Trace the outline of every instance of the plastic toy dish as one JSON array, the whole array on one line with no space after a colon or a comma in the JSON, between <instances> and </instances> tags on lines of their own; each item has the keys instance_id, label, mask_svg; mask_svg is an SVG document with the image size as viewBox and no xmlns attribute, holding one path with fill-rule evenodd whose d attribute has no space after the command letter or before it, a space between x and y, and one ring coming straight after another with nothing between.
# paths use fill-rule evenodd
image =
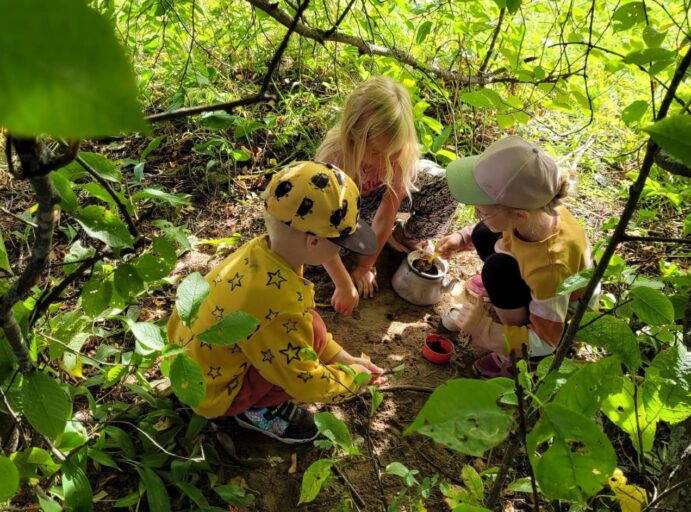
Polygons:
<instances>
[{"instance_id":1,"label":"plastic toy dish","mask_svg":"<svg viewBox=\"0 0 691 512\"><path fill-rule=\"evenodd\" d=\"M444 364L449 361L454 352L454 347L451 341L437 334L430 334L425 339L422 351L425 358L430 361L437 364Z\"/></svg>"},{"instance_id":2,"label":"plastic toy dish","mask_svg":"<svg viewBox=\"0 0 691 512\"><path fill-rule=\"evenodd\" d=\"M457 306L459 307L452 307L447 310L444 314L441 319L442 324L446 330L453 332L457 332L461 330L457 324L457 320L459 313L460 308L462 305Z\"/></svg>"}]
</instances>

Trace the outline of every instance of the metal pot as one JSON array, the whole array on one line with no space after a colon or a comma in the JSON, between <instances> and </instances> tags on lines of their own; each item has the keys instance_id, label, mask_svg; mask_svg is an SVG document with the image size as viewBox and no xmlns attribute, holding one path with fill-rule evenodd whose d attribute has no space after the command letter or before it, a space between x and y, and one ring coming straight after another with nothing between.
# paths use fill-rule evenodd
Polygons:
<instances>
[{"instance_id":1,"label":"metal pot","mask_svg":"<svg viewBox=\"0 0 691 512\"><path fill-rule=\"evenodd\" d=\"M461 281L456 278L447 280L448 262L438 257L433 262L433 271L423 272L415 268L413 263L422 258L428 258L427 254L420 251L413 251L406 256L392 278L392 286L395 292L403 299L413 304L423 306L431 305L439 302L442 293L450 291L454 285Z\"/></svg>"}]
</instances>

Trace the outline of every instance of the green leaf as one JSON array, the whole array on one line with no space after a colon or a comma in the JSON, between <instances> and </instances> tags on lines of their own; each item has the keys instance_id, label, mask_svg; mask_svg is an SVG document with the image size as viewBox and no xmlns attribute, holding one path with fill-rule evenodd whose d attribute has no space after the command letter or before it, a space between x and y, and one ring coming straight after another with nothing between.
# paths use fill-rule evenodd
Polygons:
<instances>
[{"instance_id":1,"label":"green leaf","mask_svg":"<svg viewBox=\"0 0 691 512\"><path fill-rule=\"evenodd\" d=\"M89 437L85 427L81 422L75 420L71 420L67 422L65 430L56 440L55 444L57 448L64 452L68 452L87 443L89 439Z\"/></svg>"},{"instance_id":2,"label":"green leaf","mask_svg":"<svg viewBox=\"0 0 691 512\"><path fill-rule=\"evenodd\" d=\"M233 345L249 337L258 328L259 324L256 318L249 314L241 311L232 311L221 319L205 332L197 335L197 339L213 345L220 345L224 346Z\"/></svg>"},{"instance_id":3,"label":"green leaf","mask_svg":"<svg viewBox=\"0 0 691 512\"><path fill-rule=\"evenodd\" d=\"M198 272L194 272L186 277L179 286L177 291L176 308L179 315L184 325L190 327L196 319L200 306L208 295L210 291L210 287L207 281Z\"/></svg>"},{"instance_id":4,"label":"green leaf","mask_svg":"<svg viewBox=\"0 0 691 512\"><path fill-rule=\"evenodd\" d=\"M482 502L484 495L484 485L480 476L472 466L468 465L464 465L461 471L461 478L466 487L475 498L477 501Z\"/></svg>"},{"instance_id":5,"label":"green leaf","mask_svg":"<svg viewBox=\"0 0 691 512\"><path fill-rule=\"evenodd\" d=\"M204 397L206 390L203 372L197 363L191 357L186 354L179 354L172 362L169 376L172 388L177 397L184 403L194 408L198 407Z\"/></svg>"},{"instance_id":6,"label":"green leaf","mask_svg":"<svg viewBox=\"0 0 691 512\"><path fill-rule=\"evenodd\" d=\"M593 363L589 363L570 375L567 380L560 388L553 402L564 406L587 417L591 417L598 411L603 400L610 394L616 391L622 377L621 364L620 359L615 356L602 359Z\"/></svg>"},{"instance_id":7,"label":"green leaf","mask_svg":"<svg viewBox=\"0 0 691 512\"><path fill-rule=\"evenodd\" d=\"M523 0L506 0L506 6L510 14L513 14L517 12L521 5L522 1Z\"/></svg>"},{"instance_id":8,"label":"green leaf","mask_svg":"<svg viewBox=\"0 0 691 512\"><path fill-rule=\"evenodd\" d=\"M78 209L74 214L76 219L88 235L105 243L112 248L133 247L133 240L125 225L118 216L101 206L95 205L91 205L84 208Z\"/></svg>"},{"instance_id":9,"label":"green leaf","mask_svg":"<svg viewBox=\"0 0 691 512\"><path fill-rule=\"evenodd\" d=\"M576 340L603 348L612 354L618 355L630 370L635 370L641 366L641 358L637 338L625 321L611 315L603 315L592 323L589 323L600 315L594 312L589 312L584 315L581 325L588 325L579 330Z\"/></svg>"},{"instance_id":10,"label":"green leaf","mask_svg":"<svg viewBox=\"0 0 691 512\"><path fill-rule=\"evenodd\" d=\"M83 247L78 239L70 248L69 252L64 258L63 272L67 275L69 275L79 267L81 261L89 258L95 254L95 249L91 247ZM69 263L71 262L78 262L76 263Z\"/></svg>"},{"instance_id":11,"label":"green leaf","mask_svg":"<svg viewBox=\"0 0 691 512\"><path fill-rule=\"evenodd\" d=\"M674 309L672 303L661 291L649 287L639 286L629 290L629 295L633 296L633 301L632 308L639 319L646 324L654 326L669 324L674 321Z\"/></svg>"},{"instance_id":12,"label":"green leaf","mask_svg":"<svg viewBox=\"0 0 691 512\"><path fill-rule=\"evenodd\" d=\"M477 506L465 504L460 504L453 509L452 512L491 512L490 510L484 507Z\"/></svg>"},{"instance_id":13,"label":"green leaf","mask_svg":"<svg viewBox=\"0 0 691 512\"><path fill-rule=\"evenodd\" d=\"M122 176L119 170L116 168L115 163L102 154L90 152L80 152L79 156L98 176L104 180L116 183L122 183ZM82 166L77 161L76 165Z\"/></svg>"},{"instance_id":14,"label":"green leaf","mask_svg":"<svg viewBox=\"0 0 691 512\"><path fill-rule=\"evenodd\" d=\"M12 274L11 266L10 265L6 248L4 243L3 236L2 232L0 232L0 268Z\"/></svg>"},{"instance_id":15,"label":"green leaf","mask_svg":"<svg viewBox=\"0 0 691 512\"><path fill-rule=\"evenodd\" d=\"M650 134L652 139L665 151L688 167L691 167L691 115L676 115L664 119L643 129Z\"/></svg>"},{"instance_id":16,"label":"green leaf","mask_svg":"<svg viewBox=\"0 0 691 512\"><path fill-rule=\"evenodd\" d=\"M138 293L144 289L144 282L135 269L130 263L121 264L114 272L113 279L115 289L121 298L128 300L133 299Z\"/></svg>"},{"instance_id":17,"label":"green leaf","mask_svg":"<svg viewBox=\"0 0 691 512\"><path fill-rule=\"evenodd\" d=\"M659 47L665 39L667 32L659 32L651 26L646 26L643 30L643 38L645 42L648 47Z\"/></svg>"},{"instance_id":18,"label":"green leaf","mask_svg":"<svg viewBox=\"0 0 691 512\"><path fill-rule=\"evenodd\" d=\"M615 32L626 30L632 27L636 24L645 22L645 8L642 2L632 2L620 6L617 8L612 17L613 25Z\"/></svg>"},{"instance_id":19,"label":"green leaf","mask_svg":"<svg viewBox=\"0 0 691 512\"><path fill-rule=\"evenodd\" d=\"M648 102L643 100L637 100L627 106L623 111L621 115L622 119L626 125L631 125L639 121L647 111L649 106Z\"/></svg>"},{"instance_id":20,"label":"green leaf","mask_svg":"<svg viewBox=\"0 0 691 512\"><path fill-rule=\"evenodd\" d=\"M22 399L24 415L31 425L40 433L52 439L57 438L65 429L66 423L72 414L72 403L57 381L45 373L35 371L27 376L22 388Z\"/></svg>"},{"instance_id":21,"label":"green leaf","mask_svg":"<svg viewBox=\"0 0 691 512\"><path fill-rule=\"evenodd\" d=\"M616 454L607 436L601 432L597 425L587 418L558 404L547 404L544 409L544 414L527 438L527 451L542 492L551 499L559 499L583 503L602 488L616 467ZM547 442L549 447L543 453L538 453L538 448Z\"/></svg>"},{"instance_id":22,"label":"green leaf","mask_svg":"<svg viewBox=\"0 0 691 512\"><path fill-rule=\"evenodd\" d=\"M680 342L673 346L660 352L653 360L647 370L642 393L648 422L658 418L672 424L678 423L686 419L691 413L691 354Z\"/></svg>"},{"instance_id":23,"label":"green leaf","mask_svg":"<svg viewBox=\"0 0 691 512\"><path fill-rule=\"evenodd\" d=\"M233 125L235 117L223 111L214 112L202 114L200 122L203 127L209 130L225 130Z\"/></svg>"},{"instance_id":24,"label":"green leaf","mask_svg":"<svg viewBox=\"0 0 691 512\"><path fill-rule=\"evenodd\" d=\"M84 285L81 296L81 304L85 313L92 318L96 318L102 312L109 307L112 294L112 285L110 281L103 278L102 274L92 276L92 278Z\"/></svg>"},{"instance_id":25,"label":"green leaf","mask_svg":"<svg viewBox=\"0 0 691 512\"><path fill-rule=\"evenodd\" d=\"M432 21L426 20L420 24L417 31L416 36L416 44L419 45L423 42L429 33L432 27Z\"/></svg>"},{"instance_id":26,"label":"green leaf","mask_svg":"<svg viewBox=\"0 0 691 512\"><path fill-rule=\"evenodd\" d=\"M436 388L421 410L411 426L405 432L406 436L416 431L464 454L480 456L487 450L501 443L509 433L512 422L512 413L497 407L497 401L504 391L502 387L491 381L478 381L474 379L454 379Z\"/></svg>"},{"instance_id":27,"label":"green leaf","mask_svg":"<svg viewBox=\"0 0 691 512\"><path fill-rule=\"evenodd\" d=\"M384 398L383 395L376 386L368 386L368 390L371 396L370 416L374 415L383 401Z\"/></svg>"},{"instance_id":28,"label":"green leaf","mask_svg":"<svg viewBox=\"0 0 691 512\"><path fill-rule=\"evenodd\" d=\"M589 268L568 277L559 285L557 292L560 295L569 295L573 292L581 289L585 287L591 279L594 272L594 268Z\"/></svg>"},{"instance_id":29,"label":"green leaf","mask_svg":"<svg viewBox=\"0 0 691 512\"><path fill-rule=\"evenodd\" d=\"M665 62L671 64L677 56L675 52L662 48L646 48L646 49L634 51L627 54L624 59L626 63L639 65L643 66L650 65L660 62Z\"/></svg>"},{"instance_id":30,"label":"green leaf","mask_svg":"<svg viewBox=\"0 0 691 512\"><path fill-rule=\"evenodd\" d=\"M236 127L234 131L234 138L239 139L243 137L247 137L249 135L253 132L260 129L266 128L266 125L257 121L251 120L245 121L240 118L236 118L239 120L237 121L242 120Z\"/></svg>"},{"instance_id":31,"label":"green leaf","mask_svg":"<svg viewBox=\"0 0 691 512\"><path fill-rule=\"evenodd\" d=\"M441 149L446 141L450 135L452 131L452 126L450 125L445 127L441 133L435 137L435 138L430 149L431 153L435 153Z\"/></svg>"},{"instance_id":32,"label":"green leaf","mask_svg":"<svg viewBox=\"0 0 691 512\"><path fill-rule=\"evenodd\" d=\"M316 426L321 434L350 455L359 455L360 451L353 445L352 437L345 423L329 412L321 412L315 414L314 419Z\"/></svg>"},{"instance_id":33,"label":"green leaf","mask_svg":"<svg viewBox=\"0 0 691 512\"><path fill-rule=\"evenodd\" d=\"M63 211L72 212L78 208L78 199L72 188L73 184L64 176L58 172L55 172L50 175L52 182L59 194L61 199L59 205Z\"/></svg>"},{"instance_id":34,"label":"green leaf","mask_svg":"<svg viewBox=\"0 0 691 512\"><path fill-rule=\"evenodd\" d=\"M309 503L315 499L331 472L331 468L334 463L332 459L319 459L310 465L303 475L300 498L298 504Z\"/></svg>"},{"instance_id":35,"label":"green leaf","mask_svg":"<svg viewBox=\"0 0 691 512\"><path fill-rule=\"evenodd\" d=\"M37 496L39 504L41 508L42 512L62 512L63 508L57 503L48 497L44 498L40 496Z\"/></svg>"},{"instance_id":36,"label":"green leaf","mask_svg":"<svg viewBox=\"0 0 691 512\"><path fill-rule=\"evenodd\" d=\"M143 355L149 355L155 352L162 350L166 342L166 338L160 327L154 324L146 322L138 322L129 326L136 340L136 352Z\"/></svg>"},{"instance_id":37,"label":"green leaf","mask_svg":"<svg viewBox=\"0 0 691 512\"><path fill-rule=\"evenodd\" d=\"M151 469L145 466L137 465L135 468L140 477L143 489L146 494L149 510L160 512L169 512L171 508L170 502L166 488L160 477Z\"/></svg>"},{"instance_id":38,"label":"green leaf","mask_svg":"<svg viewBox=\"0 0 691 512\"><path fill-rule=\"evenodd\" d=\"M91 486L84 470L71 459L69 459L62 465L62 485L66 510L82 511L87 512L93 510L92 504L93 494Z\"/></svg>"},{"instance_id":39,"label":"green leaf","mask_svg":"<svg viewBox=\"0 0 691 512\"><path fill-rule=\"evenodd\" d=\"M16 136L35 136L43 134L73 139L113 135L123 132L148 131L137 102L137 90L131 66L115 36L113 26L102 16L82 1L66 0L53 0L47 3L42 0L0 0L0 9L3 19L3 28L0 32L0 46L3 50L0 56L0 124Z\"/></svg>"},{"instance_id":40,"label":"green leaf","mask_svg":"<svg viewBox=\"0 0 691 512\"><path fill-rule=\"evenodd\" d=\"M178 207L188 205L190 196L187 194L173 194L154 188L149 187L141 190L134 194L131 198L135 201L139 201L143 199L148 199L165 202L174 207Z\"/></svg>"},{"instance_id":41,"label":"green leaf","mask_svg":"<svg viewBox=\"0 0 691 512\"><path fill-rule=\"evenodd\" d=\"M464 102L476 108L485 108L500 107L504 105L503 101L496 91L489 89L483 89L471 92L462 93L460 99Z\"/></svg>"},{"instance_id":42,"label":"green leaf","mask_svg":"<svg viewBox=\"0 0 691 512\"><path fill-rule=\"evenodd\" d=\"M140 160L143 161L154 151L159 147L161 143L166 137L165 133L164 135L160 135L151 140L151 141L140 155Z\"/></svg>"},{"instance_id":43,"label":"green leaf","mask_svg":"<svg viewBox=\"0 0 691 512\"><path fill-rule=\"evenodd\" d=\"M0 475L3 475L0 479L0 502L4 502L10 500L19 489L19 472L16 466L9 458L0 455Z\"/></svg>"},{"instance_id":44,"label":"green leaf","mask_svg":"<svg viewBox=\"0 0 691 512\"><path fill-rule=\"evenodd\" d=\"M617 391L610 394L602 403L601 410L607 417L629 435L636 450L640 453L647 452L652 449L656 428L656 421L649 421L646 416L646 412L642 398L642 392L639 388L638 393L634 393L634 386L630 380L622 377L619 381L619 385Z\"/></svg>"},{"instance_id":45,"label":"green leaf","mask_svg":"<svg viewBox=\"0 0 691 512\"><path fill-rule=\"evenodd\" d=\"M203 493L199 488L192 484L185 482L179 481L175 481L175 485L193 502L201 509L208 509L210 506Z\"/></svg>"},{"instance_id":46,"label":"green leaf","mask_svg":"<svg viewBox=\"0 0 691 512\"><path fill-rule=\"evenodd\" d=\"M411 470L403 464L399 462L394 462L387 465L385 469L385 473L390 475L394 475L400 477L408 487L418 484L418 480L414 476L420 472L416 470Z\"/></svg>"},{"instance_id":47,"label":"green leaf","mask_svg":"<svg viewBox=\"0 0 691 512\"><path fill-rule=\"evenodd\" d=\"M238 486L229 484L216 487L212 489L227 503L234 506L245 508L252 504L254 500L254 496L246 493L245 489Z\"/></svg>"}]
</instances>

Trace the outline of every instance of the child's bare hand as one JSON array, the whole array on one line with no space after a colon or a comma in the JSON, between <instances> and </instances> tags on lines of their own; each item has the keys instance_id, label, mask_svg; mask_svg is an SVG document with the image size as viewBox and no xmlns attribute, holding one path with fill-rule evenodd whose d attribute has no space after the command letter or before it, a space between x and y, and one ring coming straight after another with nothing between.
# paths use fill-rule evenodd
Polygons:
<instances>
[{"instance_id":1,"label":"child's bare hand","mask_svg":"<svg viewBox=\"0 0 691 512\"><path fill-rule=\"evenodd\" d=\"M336 312L345 316L350 316L359 303L359 295L358 290L355 286L351 285L347 286L336 287L331 299L331 304Z\"/></svg>"},{"instance_id":2,"label":"child's bare hand","mask_svg":"<svg viewBox=\"0 0 691 512\"><path fill-rule=\"evenodd\" d=\"M470 239L471 238L461 231L457 231L440 239L436 245L436 249L443 258L447 259L454 254L463 251L470 250L474 247Z\"/></svg>"},{"instance_id":3,"label":"child's bare hand","mask_svg":"<svg viewBox=\"0 0 691 512\"><path fill-rule=\"evenodd\" d=\"M371 375L369 383L372 384L377 385L385 383L387 379L383 376L384 370L365 358L353 358L353 362L350 365L358 374L363 373L367 373Z\"/></svg>"},{"instance_id":4,"label":"child's bare hand","mask_svg":"<svg viewBox=\"0 0 691 512\"><path fill-rule=\"evenodd\" d=\"M359 266L351 272L351 278L356 287L359 294L364 298L371 298L374 296L374 292L378 289L378 284L376 278L376 272L373 268L361 267Z\"/></svg>"}]
</instances>

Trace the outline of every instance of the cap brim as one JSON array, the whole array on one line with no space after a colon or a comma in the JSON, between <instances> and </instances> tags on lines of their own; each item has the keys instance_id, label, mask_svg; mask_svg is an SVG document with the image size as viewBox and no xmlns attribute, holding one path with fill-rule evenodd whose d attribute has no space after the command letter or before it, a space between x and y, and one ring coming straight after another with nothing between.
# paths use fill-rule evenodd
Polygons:
<instances>
[{"instance_id":1,"label":"cap brim","mask_svg":"<svg viewBox=\"0 0 691 512\"><path fill-rule=\"evenodd\" d=\"M447 184L454 198L460 203L472 205L486 205L497 204L496 200L492 199L478 184L474 176L473 169L480 156L471 156L458 159L450 163L447 168L446 173Z\"/></svg>"},{"instance_id":2,"label":"cap brim","mask_svg":"<svg viewBox=\"0 0 691 512\"><path fill-rule=\"evenodd\" d=\"M377 253L378 245L376 235L372 229L367 223L360 219L358 223L356 231L352 234L336 238L329 238L330 241L352 252L363 255L371 255Z\"/></svg>"}]
</instances>

